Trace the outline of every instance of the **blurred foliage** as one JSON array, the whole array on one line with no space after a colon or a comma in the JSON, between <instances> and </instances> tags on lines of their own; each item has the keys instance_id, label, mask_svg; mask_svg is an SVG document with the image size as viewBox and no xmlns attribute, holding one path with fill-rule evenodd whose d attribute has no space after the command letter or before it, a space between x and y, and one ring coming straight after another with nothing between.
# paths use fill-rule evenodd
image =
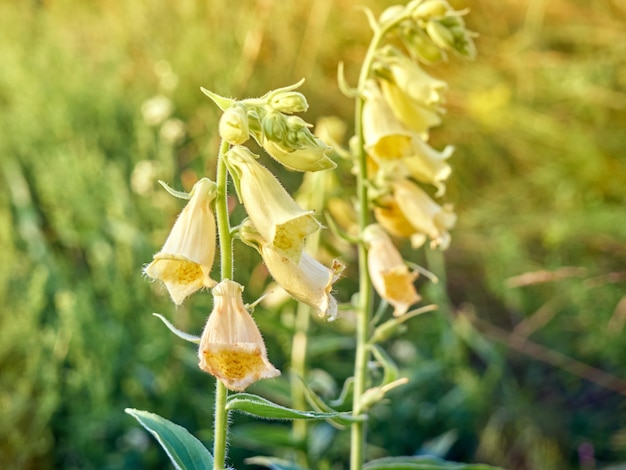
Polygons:
<instances>
[{"instance_id":1,"label":"blurred foliage","mask_svg":"<svg viewBox=\"0 0 626 470\"><path fill-rule=\"evenodd\" d=\"M161 312L183 329L198 333L210 308L209 296L195 296L175 311L162 288L143 279L140 268L160 246L181 205L155 185L158 178L187 191L206 166L204 156L215 152L216 110L198 90L201 85L227 96L251 97L304 78L312 116L336 114L350 123L352 102L342 97L336 85L336 63L345 61L348 79L354 79L370 35L364 17L354 5L369 5L376 13L394 2L344 0L126 2L30 1L0 2L0 171L4 190L0 192L0 302L4 307L0 320L0 460L5 468L164 468L165 455L123 410L127 407L151 410L188 428L205 443L211 441L212 379L196 369L195 351L172 336L151 313ZM450 82L448 115L431 140L435 146L455 143L454 173L448 190L460 216L446 260L450 303L413 321L407 333L386 345L412 383L389 394L389 403L373 409L371 457L429 452L460 460L479 460L517 469L597 468L626 461L626 412L623 401L626 357L623 341L626 316L626 42L622 39L626 8L619 0L475 0L466 21L477 33L478 59L471 63L453 60L433 72ZM328 399L336 398L351 369L350 317L331 325L312 322L310 382ZM234 465L256 452L288 455L294 445L283 424L266 424L236 417L231 454ZM255 312L274 364L287 371L292 328L290 311L259 308ZM322 468L341 468L348 436L324 423L310 429L309 457ZM247 301L256 299L268 282L252 251L238 245L240 282L248 283ZM142 104L160 94L174 106L169 119L152 127L142 118ZM286 378L254 386L275 401L288 401ZM446 299L440 289L424 284L422 293L432 300ZM352 281L339 282L339 298L347 302ZM184 137L167 131L184 122ZM293 174L286 186L296 189L300 180ZM410 257L426 264L422 253Z\"/></svg>"}]
</instances>

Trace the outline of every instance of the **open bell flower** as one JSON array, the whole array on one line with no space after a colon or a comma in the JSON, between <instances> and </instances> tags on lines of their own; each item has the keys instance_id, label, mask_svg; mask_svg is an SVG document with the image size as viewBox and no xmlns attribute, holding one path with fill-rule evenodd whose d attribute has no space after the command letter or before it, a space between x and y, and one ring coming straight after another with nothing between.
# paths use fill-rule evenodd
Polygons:
<instances>
[{"instance_id":1,"label":"open bell flower","mask_svg":"<svg viewBox=\"0 0 626 470\"><path fill-rule=\"evenodd\" d=\"M320 224L313 215L313 211L306 211L299 206L270 171L257 162L253 154L246 147L233 146L227 155L227 164L238 177L238 193L244 205L248 215L263 238L271 247L282 251L292 262L298 262L303 249L305 238L320 229Z\"/></svg>"},{"instance_id":2,"label":"open bell flower","mask_svg":"<svg viewBox=\"0 0 626 470\"><path fill-rule=\"evenodd\" d=\"M335 320L337 313L337 303L331 292L335 281L341 276L345 265L334 259L332 266L328 268L306 253L302 253L298 262L294 262L281 251L266 243L249 218L241 225L240 236L243 242L258 250L268 270L276 282L293 298L312 307L321 316L328 317L329 320Z\"/></svg>"},{"instance_id":3,"label":"open bell flower","mask_svg":"<svg viewBox=\"0 0 626 470\"><path fill-rule=\"evenodd\" d=\"M397 159L412 155L412 132L403 125L395 116L374 80L368 80L365 85L363 96L364 98L363 114L362 118L365 149L368 153L376 158L385 159Z\"/></svg>"},{"instance_id":4,"label":"open bell flower","mask_svg":"<svg viewBox=\"0 0 626 470\"><path fill-rule=\"evenodd\" d=\"M427 139L430 128L440 125L442 120L439 112L434 110L411 99L394 83L387 80L381 80L381 88L384 97L396 118L411 130L418 133L422 138Z\"/></svg>"},{"instance_id":5,"label":"open bell flower","mask_svg":"<svg viewBox=\"0 0 626 470\"><path fill-rule=\"evenodd\" d=\"M412 155L401 159L391 160L378 159L379 171L392 176L402 175L410 177L420 182L433 185L437 188L436 197L441 197L445 192L446 187L445 182L451 173L451 167L447 162L454 151L454 147L449 145L439 152L429 145L417 134L413 134L411 142L412 144Z\"/></svg>"},{"instance_id":6,"label":"open bell flower","mask_svg":"<svg viewBox=\"0 0 626 470\"><path fill-rule=\"evenodd\" d=\"M363 238L368 248L367 262L370 278L377 293L390 304L394 307L394 316L400 316L407 312L410 307L421 299L413 284L419 273L410 271L404 262L400 253L381 226L375 224L367 226L363 234Z\"/></svg>"},{"instance_id":7,"label":"open bell flower","mask_svg":"<svg viewBox=\"0 0 626 470\"><path fill-rule=\"evenodd\" d=\"M207 178L203 178L195 184L190 193L189 201L178 217L165 243L160 251L154 255L153 260L144 270L145 274L152 278L163 281L174 303L178 305L182 304L185 298L202 288L209 288L214 286L215 282L210 276L215 254L216 236L216 227L215 218L210 205L216 194L216 184Z\"/></svg>"},{"instance_id":8,"label":"open bell flower","mask_svg":"<svg viewBox=\"0 0 626 470\"><path fill-rule=\"evenodd\" d=\"M408 179L399 179L391 183L393 197L401 213L415 231L411 238L413 246L418 246L425 242L427 236L431 241L430 246L445 249L450 245L450 235L448 230L452 228L456 221L456 215L448 203L441 206L431 199L425 191Z\"/></svg>"},{"instance_id":9,"label":"open bell flower","mask_svg":"<svg viewBox=\"0 0 626 470\"><path fill-rule=\"evenodd\" d=\"M263 378L277 377L281 373L269 362L265 345L260 332L252 317L243 304L242 296L243 286L233 281L226 279L213 288L214 306L202 334L198 353L200 369L211 374L223 382L228 389L235 391L242 391L251 384Z\"/></svg>"}]
</instances>

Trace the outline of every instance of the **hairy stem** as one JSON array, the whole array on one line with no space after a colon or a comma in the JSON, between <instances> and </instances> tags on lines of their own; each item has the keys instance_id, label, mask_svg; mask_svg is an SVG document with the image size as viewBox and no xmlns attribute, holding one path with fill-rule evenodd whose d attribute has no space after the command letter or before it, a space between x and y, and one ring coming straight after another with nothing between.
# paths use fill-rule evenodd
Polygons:
<instances>
[{"instance_id":1,"label":"hairy stem","mask_svg":"<svg viewBox=\"0 0 626 470\"><path fill-rule=\"evenodd\" d=\"M372 316L373 304L373 291L367 267L367 247L361 241L358 246L359 286L359 303L357 309L356 334L356 345L354 375L353 413L355 416L361 414L361 401L367 385L367 366L370 355L368 344L370 333L370 320ZM356 184L357 188L359 229L362 235L370 220L370 202L368 197L367 174L367 157L364 147L364 138L362 124L362 115L364 102L362 96L357 96L355 108L355 132L358 150ZM366 421L359 421L352 424L351 429L351 445L350 470L360 470L363 466L365 459L366 437ZM358 83L359 93L364 90L366 82L370 76L375 54L388 30L398 22L393 22L375 30L362 65Z\"/></svg>"},{"instance_id":2,"label":"hairy stem","mask_svg":"<svg viewBox=\"0 0 626 470\"><path fill-rule=\"evenodd\" d=\"M223 157L229 148L228 142L222 141L218 154L216 182L217 188L215 207L220 254L221 271L220 280L232 279L233 271L233 251L228 210L227 189L227 181L228 177L227 170ZM229 391L221 381L217 379L215 398L214 429L214 470L224 470L227 451L228 417L226 406Z\"/></svg>"}]
</instances>

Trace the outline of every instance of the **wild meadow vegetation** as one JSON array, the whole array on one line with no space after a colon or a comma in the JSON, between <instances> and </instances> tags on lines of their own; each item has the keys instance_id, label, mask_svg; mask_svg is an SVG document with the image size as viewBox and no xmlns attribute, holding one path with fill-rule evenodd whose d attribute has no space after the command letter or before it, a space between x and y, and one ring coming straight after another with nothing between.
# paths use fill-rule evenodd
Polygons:
<instances>
[{"instance_id":1,"label":"wild meadow vegetation","mask_svg":"<svg viewBox=\"0 0 626 470\"><path fill-rule=\"evenodd\" d=\"M341 61L346 83L355 87L372 33L361 5L378 15L395 1L358 0L86 2L56 0L0 3L0 245L0 463L3 469L101 469L168 468L169 460L157 442L124 409L148 410L183 426L212 451L215 379L198 368L198 348L174 336L153 313L159 313L179 329L199 336L214 305L210 294L195 294L175 308L161 283L148 281L143 269L161 248L185 202L169 195L156 180L187 194L203 176L215 181L221 111L200 90L201 86L223 97L250 98L305 80L298 90L306 96L310 108L301 116L312 124L334 115L345 125L345 136L354 134L354 101L341 92L336 69ZM623 343L626 313L626 45L623 39L626 8L619 0L480 0L450 2L456 10L471 9L463 18L479 51L473 61L451 53L448 61L424 68L448 84L442 124L429 130L432 147L455 146L445 197L457 215L448 250L413 249L407 240L394 239L404 258L434 273L438 284L421 275L415 284L423 300L412 307L438 306L409 320L372 349L368 373L373 384L404 377L409 381L385 390L384 399L368 410L366 462L390 456L426 456L460 462L479 462L513 470L616 469L626 465L626 350ZM271 295L256 306L253 317L263 336L269 359L282 376L257 382L245 390L289 408L310 409L317 398L341 413L354 409L341 393L345 381L354 374L356 314L349 307L358 288L360 252L339 236L350 231L352 197L339 190L355 185L350 165L335 154L343 178L326 187L263 156L260 161L326 226L315 245L325 266L338 257L346 268L332 289L340 308L335 322L300 312L296 302ZM273 456L314 469L349 469L351 422L258 420L248 415L231 413L227 463L235 468L259 468L243 461L254 456ZM236 240L234 275L248 304L261 297L273 283L268 268L255 249ZM245 217L232 182L229 187L234 219ZM306 366L295 348L306 334ZM394 318L389 307L377 320Z\"/></svg>"}]
</instances>

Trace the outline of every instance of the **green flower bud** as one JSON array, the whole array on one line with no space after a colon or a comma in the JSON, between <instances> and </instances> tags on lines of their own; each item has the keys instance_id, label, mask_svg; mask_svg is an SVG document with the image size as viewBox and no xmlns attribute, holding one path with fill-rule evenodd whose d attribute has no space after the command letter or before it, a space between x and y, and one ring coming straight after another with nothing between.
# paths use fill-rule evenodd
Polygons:
<instances>
[{"instance_id":1,"label":"green flower bud","mask_svg":"<svg viewBox=\"0 0 626 470\"><path fill-rule=\"evenodd\" d=\"M454 49L455 38L451 31L439 20L430 20L426 25L426 30L429 36L434 43L442 49L447 50Z\"/></svg>"},{"instance_id":2,"label":"green flower bud","mask_svg":"<svg viewBox=\"0 0 626 470\"><path fill-rule=\"evenodd\" d=\"M414 19L429 19L435 17L439 17L445 15L451 8L447 1L443 0L428 0L420 4L413 10L412 15Z\"/></svg>"},{"instance_id":3,"label":"green flower bud","mask_svg":"<svg viewBox=\"0 0 626 470\"><path fill-rule=\"evenodd\" d=\"M227 109L222 115L219 122L219 134L222 139L233 145L237 145L242 144L248 140L250 136L249 129L248 118L246 110L242 105L236 105Z\"/></svg>"},{"instance_id":4,"label":"green flower bud","mask_svg":"<svg viewBox=\"0 0 626 470\"><path fill-rule=\"evenodd\" d=\"M411 26L405 26L402 31L402 38L407 49L413 57L422 62L429 64L435 63L445 58L444 52L432 42L422 29Z\"/></svg>"},{"instance_id":5,"label":"green flower bud","mask_svg":"<svg viewBox=\"0 0 626 470\"><path fill-rule=\"evenodd\" d=\"M269 112L262 118L261 125L264 138L274 142L282 142L285 138L287 134L288 128L286 120L286 116L279 112Z\"/></svg>"},{"instance_id":6,"label":"green flower bud","mask_svg":"<svg viewBox=\"0 0 626 470\"><path fill-rule=\"evenodd\" d=\"M287 91L278 93L271 97L268 104L272 108L276 111L289 114L294 113L308 111L308 102L303 94L295 91Z\"/></svg>"}]
</instances>

